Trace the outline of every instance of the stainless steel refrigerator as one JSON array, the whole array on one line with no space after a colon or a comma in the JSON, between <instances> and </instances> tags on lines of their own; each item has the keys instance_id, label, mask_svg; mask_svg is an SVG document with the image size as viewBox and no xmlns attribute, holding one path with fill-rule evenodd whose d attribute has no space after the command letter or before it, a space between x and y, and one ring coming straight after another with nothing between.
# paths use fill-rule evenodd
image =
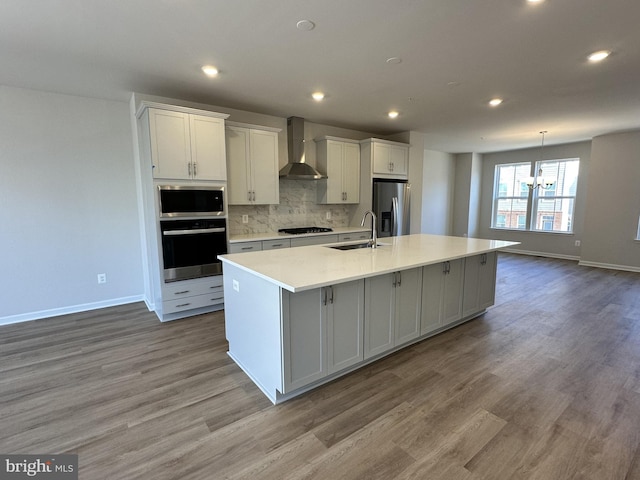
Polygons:
<instances>
[{"instance_id":1,"label":"stainless steel refrigerator","mask_svg":"<svg viewBox=\"0 0 640 480\"><path fill-rule=\"evenodd\" d=\"M373 179L373 210L378 219L377 223L378 237L384 237L404 235L409 234L409 212L410 184L405 181L382 179Z\"/></svg>"}]
</instances>

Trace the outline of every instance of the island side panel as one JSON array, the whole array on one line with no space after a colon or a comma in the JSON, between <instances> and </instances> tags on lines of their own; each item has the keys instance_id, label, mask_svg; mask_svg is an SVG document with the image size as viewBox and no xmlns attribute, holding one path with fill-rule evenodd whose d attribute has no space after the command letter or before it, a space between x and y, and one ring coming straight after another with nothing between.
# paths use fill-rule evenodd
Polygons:
<instances>
[{"instance_id":1,"label":"island side panel","mask_svg":"<svg viewBox=\"0 0 640 480\"><path fill-rule=\"evenodd\" d=\"M229 343L229 355L245 372L272 402L276 403L277 391L282 389L281 346L281 317L280 290L278 286L228 263L223 263L225 310L225 323L226 337Z\"/></svg>"}]
</instances>

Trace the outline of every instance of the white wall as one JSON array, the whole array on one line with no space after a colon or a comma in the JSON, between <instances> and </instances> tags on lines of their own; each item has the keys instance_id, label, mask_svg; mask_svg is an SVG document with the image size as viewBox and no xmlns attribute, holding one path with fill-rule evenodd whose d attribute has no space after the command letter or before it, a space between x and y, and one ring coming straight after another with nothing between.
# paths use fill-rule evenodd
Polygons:
<instances>
[{"instance_id":1,"label":"white wall","mask_svg":"<svg viewBox=\"0 0 640 480\"><path fill-rule=\"evenodd\" d=\"M633 270L640 271L640 241L636 240L640 210L640 131L598 136L592 140L592 151L586 208L588 213L585 219L582 245L581 264Z\"/></svg>"},{"instance_id":2,"label":"white wall","mask_svg":"<svg viewBox=\"0 0 640 480\"><path fill-rule=\"evenodd\" d=\"M140 300L143 292L142 269L131 128L128 105L120 102L107 101L0 86L0 249L2 256L0 324L32 319ZM107 273L107 284L98 285L97 273Z\"/></svg>"},{"instance_id":3,"label":"white wall","mask_svg":"<svg viewBox=\"0 0 640 480\"><path fill-rule=\"evenodd\" d=\"M422 210L421 233L447 235L451 234L453 221L453 197L455 181L455 166L454 155L425 149L424 156L422 200Z\"/></svg>"}]
</instances>

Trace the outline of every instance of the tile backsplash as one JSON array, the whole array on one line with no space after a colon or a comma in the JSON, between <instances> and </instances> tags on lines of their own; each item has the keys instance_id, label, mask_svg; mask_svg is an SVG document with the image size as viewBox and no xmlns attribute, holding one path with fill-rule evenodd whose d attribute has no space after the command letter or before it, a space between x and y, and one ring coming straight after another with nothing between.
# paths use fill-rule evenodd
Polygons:
<instances>
[{"instance_id":1,"label":"tile backsplash","mask_svg":"<svg viewBox=\"0 0 640 480\"><path fill-rule=\"evenodd\" d=\"M351 211L355 209L356 205L325 205L317 204L317 189L319 185L319 181L313 181L282 179L280 183L280 205L249 205L243 206L229 205L228 224L230 235L236 235L277 232L279 228L312 226L336 228L349 226L349 219ZM242 215L248 215L248 223L242 224ZM330 219L327 219L327 212L330 212Z\"/></svg>"}]
</instances>

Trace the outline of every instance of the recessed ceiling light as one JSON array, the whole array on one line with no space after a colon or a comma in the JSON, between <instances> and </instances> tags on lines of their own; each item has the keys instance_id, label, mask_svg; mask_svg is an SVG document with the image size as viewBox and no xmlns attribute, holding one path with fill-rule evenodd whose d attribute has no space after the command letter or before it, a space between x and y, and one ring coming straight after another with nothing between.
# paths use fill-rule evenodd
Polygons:
<instances>
[{"instance_id":1,"label":"recessed ceiling light","mask_svg":"<svg viewBox=\"0 0 640 480\"><path fill-rule=\"evenodd\" d=\"M306 20L301 20L297 22L296 27L300 30L305 31L309 31L315 29L315 25L312 21L304 19Z\"/></svg>"},{"instance_id":2,"label":"recessed ceiling light","mask_svg":"<svg viewBox=\"0 0 640 480\"><path fill-rule=\"evenodd\" d=\"M543 0L527 0L527 3L533 4L537 4L542 3L545 1Z\"/></svg>"},{"instance_id":3,"label":"recessed ceiling light","mask_svg":"<svg viewBox=\"0 0 640 480\"><path fill-rule=\"evenodd\" d=\"M503 101L503 99L499 98L494 98L489 101L489 105L493 107L496 107L500 105Z\"/></svg>"},{"instance_id":4,"label":"recessed ceiling light","mask_svg":"<svg viewBox=\"0 0 640 480\"><path fill-rule=\"evenodd\" d=\"M611 53L610 51L606 50L601 50L603 51L598 51L593 53L588 56L588 60L591 62L599 62L607 58Z\"/></svg>"},{"instance_id":5,"label":"recessed ceiling light","mask_svg":"<svg viewBox=\"0 0 640 480\"><path fill-rule=\"evenodd\" d=\"M316 101L321 101L324 99L325 95L323 92L316 92L312 93L312 98Z\"/></svg>"},{"instance_id":6,"label":"recessed ceiling light","mask_svg":"<svg viewBox=\"0 0 640 480\"><path fill-rule=\"evenodd\" d=\"M399 113L400 112L395 111L392 111L388 112L389 119L390 118L394 119L398 117Z\"/></svg>"},{"instance_id":7,"label":"recessed ceiling light","mask_svg":"<svg viewBox=\"0 0 640 480\"><path fill-rule=\"evenodd\" d=\"M386 63L391 64L398 64L402 62L402 59L399 57L391 57L386 60Z\"/></svg>"},{"instance_id":8,"label":"recessed ceiling light","mask_svg":"<svg viewBox=\"0 0 640 480\"><path fill-rule=\"evenodd\" d=\"M213 66L209 65L206 65L202 67L202 71L209 77L213 77L217 76L219 72L217 68Z\"/></svg>"}]
</instances>

